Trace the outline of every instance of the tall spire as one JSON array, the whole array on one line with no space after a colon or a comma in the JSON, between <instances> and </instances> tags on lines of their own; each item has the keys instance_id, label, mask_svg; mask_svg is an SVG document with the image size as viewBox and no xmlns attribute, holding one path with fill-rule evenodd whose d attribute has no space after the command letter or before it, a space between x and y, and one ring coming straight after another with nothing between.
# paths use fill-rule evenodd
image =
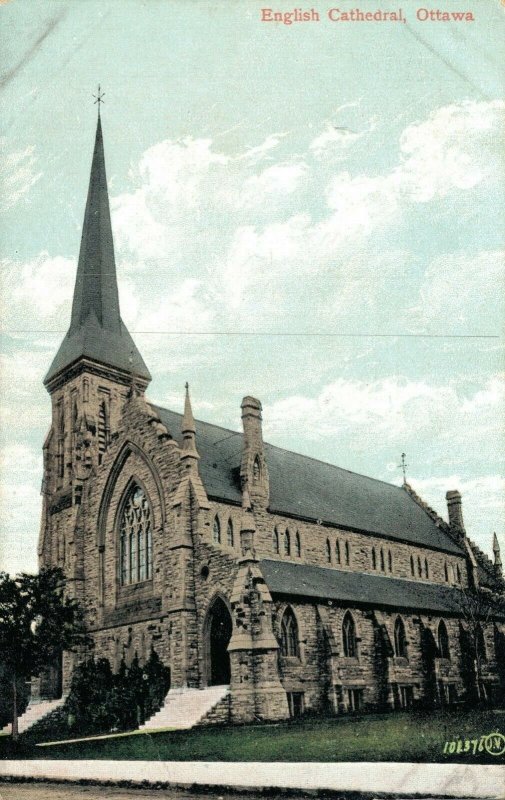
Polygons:
<instances>
[{"instance_id":1,"label":"tall spire","mask_svg":"<svg viewBox=\"0 0 505 800\"><path fill-rule=\"evenodd\" d=\"M80 358L86 358L136 376L145 383L150 381L151 376L143 360L121 318L120 312L112 231L107 185L101 120L98 112L96 134L75 286L70 327L49 370L44 381L47 386L59 373Z\"/></svg>"},{"instance_id":2,"label":"tall spire","mask_svg":"<svg viewBox=\"0 0 505 800\"><path fill-rule=\"evenodd\" d=\"M500 547L496 532L493 535L493 541L494 563L495 569L497 573L501 576L502 572L502 563L501 558Z\"/></svg>"},{"instance_id":3,"label":"tall spire","mask_svg":"<svg viewBox=\"0 0 505 800\"><path fill-rule=\"evenodd\" d=\"M181 430L183 438L181 458L185 463L187 469L195 469L194 465L199 458L198 452L196 448L196 427L193 414L189 392L189 385L186 381L185 388L185 395L184 412Z\"/></svg>"}]
</instances>

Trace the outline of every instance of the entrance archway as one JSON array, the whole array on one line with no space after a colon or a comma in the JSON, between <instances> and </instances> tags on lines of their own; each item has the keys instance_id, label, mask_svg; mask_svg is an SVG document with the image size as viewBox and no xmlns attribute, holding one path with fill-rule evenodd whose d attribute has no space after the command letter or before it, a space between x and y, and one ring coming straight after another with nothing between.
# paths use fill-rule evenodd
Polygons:
<instances>
[{"instance_id":1,"label":"entrance archway","mask_svg":"<svg viewBox=\"0 0 505 800\"><path fill-rule=\"evenodd\" d=\"M208 613L207 627L208 679L208 686L230 684L230 658L227 650L232 632L232 620L228 609L224 601L219 596L213 603Z\"/></svg>"}]
</instances>

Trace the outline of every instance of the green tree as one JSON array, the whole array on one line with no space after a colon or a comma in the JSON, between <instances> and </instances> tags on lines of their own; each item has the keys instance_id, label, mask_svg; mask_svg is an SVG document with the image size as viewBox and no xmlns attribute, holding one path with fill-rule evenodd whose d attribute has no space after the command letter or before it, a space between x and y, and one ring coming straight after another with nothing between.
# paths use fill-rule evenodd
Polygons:
<instances>
[{"instance_id":1,"label":"green tree","mask_svg":"<svg viewBox=\"0 0 505 800\"><path fill-rule=\"evenodd\" d=\"M48 568L35 575L22 573L14 578L0 571L0 665L9 676L12 689L12 736L15 741L18 737L18 687L20 679L28 679L50 665L58 654L63 650L71 651L77 646L88 642L84 629L82 612L77 602L65 595L65 575L59 568Z\"/></svg>"}]
</instances>

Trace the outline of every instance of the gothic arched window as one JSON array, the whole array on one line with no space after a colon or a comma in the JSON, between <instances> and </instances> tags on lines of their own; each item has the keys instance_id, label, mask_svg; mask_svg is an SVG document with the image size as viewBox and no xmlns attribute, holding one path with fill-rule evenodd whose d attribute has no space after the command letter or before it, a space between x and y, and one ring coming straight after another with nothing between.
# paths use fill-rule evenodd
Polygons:
<instances>
[{"instance_id":1,"label":"gothic arched window","mask_svg":"<svg viewBox=\"0 0 505 800\"><path fill-rule=\"evenodd\" d=\"M407 642L405 628L402 618L398 616L396 619L394 629L394 644L395 656L406 658L408 657L407 648Z\"/></svg>"},{"instance_id":2,"label":"gothic arched window","mask_svg":"<svg viewBox=\"0 0 505 800\"><path fill-rule=\"evenodd\" d=\"M141 582L152 578L152 514L150 504L145 492L140 486L135 485L130 488L124 503L120 521L120 579L122 586Z\"/></svg>"},{"instance_id":3,"label":"gothic arched window","mask_svg":"<svg viewBox=\"0 0 505 800\"><path fill-rule=\"evenodd\" d=\"M279 543L279 534L277 528L275 528L273 532L272 541L273 549L274 553L279 554L280 550Z\"/></svg>"},{"instance_id":4,"label":"gothic arched window","mask_svg":"<svg viewBox=\"0 0 505 800\"><path fill-rule=\"evenodd\" d=\"M381 571L385 572L385 566L384 553L382 548L381 547L380 554L380 565Z\"/></svg>"},{"instance_id":5,"label":"gothic arched window","mask_svg":"<svg viewBox=\"0 0 505 800\"><path fill-rule=\"evenodd\" d=\"M298 628L295 615L291 608L288 607L285 611L281 623L281 655L299 657Z\"/></svg>"},{"instance_id":6,"label":"gothic arched window","mask_svg":"<svg viewBox=\"0 0 505 800\"><path fill-rule=\"evenodd\" d=\"M63 400L58 400L58 428L57 451L57 474L60 479L64 477L64 464L65 460L64 455L64 448L65 426Z\"/></svg>"},{"instance_id":7,"label":"gothic arched window","mask_svg":"<svg viewBox=\"0 0 505 800\"><path fill-rule=\"evenodd\" d=\"M108 431L107 414L105 399L99 404L98 423L98 463L102 464L103 456L107 448Z\"/></svg>"},{"instance_id":8,"label":"gothic arched window","mask_svg":"<svg viewBox=\"0 0 505 800\"><path fill-rule=\"evenodd\" d=\"M425 563L424 561L425 569L425 576L428 580L429 576L429 567L427 558L425 558Z\"/></svg>"},{"instance_id":9,"label":"gothic arched window","mask_svg":"<svg viewBox=\"0 0 505 800\"><path fill-rule=\"evenodd\" d=\"M290 534L288 529L286 529L284 536L284 554L288 556L290 555L291 551L291 543Z\"/></svg>"},{"instance_id":10,"label":"gothic arched window","mask_svg":"<svg viewBox=\"0 0 505 800\"><path fill-rule=\"evenodd\" d=\"M444 573L445 581L448 582L449 582L449 575L447 562L445 562L444 565Z\"/></svg>"},{"instance_id":11,"label":"gothic arched window","mask_svg":"<svg viewBox=\"0 0 505 800\"><path fill-rule=\"evenodd\" d=\"M332 558L331 545L330 541L328 538L326 541L326 558L328 563L331 563Z\"/></svg>"},{"instance_id":12,"label":"gothic arched window","mask_svg":"<svg viewBox=\"0 0 505 800\"><path fill-rule=\"evenodd\" d=\"M231 547L235 546L234 545L234 535L233 526L231 518L230 518L228 522L227 529L227 545Z\"/></svg>"},{"instance_id":13,"label":"gothic arched window","mask_svg":"<svg viewBox=\"0 0 505 800\"><path fill-rule=\"evenodd\" d=\"M450 659L449 640L447 629L444 621L441 620L438 627L438 645L439 649L440 657L446 659Z\"/></svg>"},{"instance_id":14,"label":"gothic arched window","mask_svg":"<svg viewBox=\"0 0 505 800\"><path fill-rule=\"evenodd\" d=\"M377 559L376 552L375 548L372 548L372 566L373 570L376 570L377 568Z\"/></svg>"},{"instance_id":15,"label":"gothic arched window","mask_svg":"<svg viewBox=\"0 0 505 800\"><path fill-rule=\"evenodd\" d=\"M389 572L392 572L393 570L393 559L392 552L390 549L388 552L388 566Z\"/></svg>"},{"instance_id":16,"label":"gothic arched window","mask_svg":"<svg viewBox=\"0 0 505 800\"><path fill-rule=\"evenodd\" d=\"M344 657L356 657L357 653L357 645L355 624L352 615L348 611L344 617L342 628L343 648Z\"/></svg>"},{"instance_id":17,"label":"gothic arched window","mask_svg":"<svg viewBox=\"0 0 505 800\"><path fill-rule=\"evenodd\" d=\"M417 563L418 569L418 575L421 579L422 575L422 566L421 559L418 555Z\"/></svg>"},{"instance_id":18,"label":"gothic arched window","mask_svg":"<svg viewBox=\"0 0 505 800\"><path fill-rule=\"evenodd\" d=\"M350 546L348 541L346 541L345 544L345 553L346 565L349 565L350 563Z\"/></svg>"},{"instance_id":19,"label":"gothic arched window","mask_svg":"<svg viewBox=\"0 0 505 800\"><path fill-rule=\"evenodd\" d=\"M335 547L335 553L336 561L339 565L341 563L341 559L340 544L339 540L336 540Z\"/></svg>"},{"instance_id":20,"label":"gothic arched window","mask_svg":"<svg viewBox=\"0 0 505 800\"><path fill-rule=\"evenodd\" d=\"M410 557L410 561L411 575L414 576L415 576L415 572L414 559L412 555Z\"/></svg>"},{"instance_id":21,"label":"gothic arched window","mask_svg":"<svg viewBox=\"0 0 505 800\"><path fill-rule=\"evenodd\" d=\"M299 532L297 530L295 538L295 554L299 559L301 556L301 540Z\"/></svg>"},{"instance_id":22,"label":"gothic arched window","mask_svg":"<svg viewBox=\"0 0 505 800\"><path fill-rule=\"evenodd\" d=\"M216 515L214 519L213 526L213 541L216 545L221 543L221 528L218 516Z\"/></svg>"},{"instance_id":23,"label":"gothic arched window","mask_svg":"<svg viewBox=\"0 0 505 800\"><path fill-rule=\"evenodd\" d=\"M457 579L458 584L461 584L461 571L459 565L456 565L456 569Z\"/></svg>"},{"instance_id":24,"label":"gothic arched window","mask_svg":"<svg viewBox=\"0 0 505 800\"><path fill-rule=\"evenodd\" d=\"M482 626L479 624L476 629L475 634L475 638L476 652L481 662L482 661L487 661L487 654L485 640L484 632Z\"/></svg>"}]
</instances>

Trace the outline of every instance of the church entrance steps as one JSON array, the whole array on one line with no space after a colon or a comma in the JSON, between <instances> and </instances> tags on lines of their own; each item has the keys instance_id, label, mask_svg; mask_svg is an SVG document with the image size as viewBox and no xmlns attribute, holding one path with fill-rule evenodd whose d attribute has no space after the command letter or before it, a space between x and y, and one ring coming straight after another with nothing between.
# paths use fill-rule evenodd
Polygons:
<instances>
[{"instance_id":1,"label":"church entrance steps","mask_svg":"<svg viewBox=\"0 0 505 800\"><path fill-rule=\"evenodd\" d=\"M196 725L214 709L229 693L229 685L213 686L202 689L174 689L168 692L162 708L142 725L138 730L152 730L164 728L183 729L189 729Z\"/></svg>"},{"instance_id":2,"label":"church entrance steps","mask_svg":"<svg viewBox=\"0 0 505 800\"><path fill-rule=\"evenodd\" d=\"M28 706L25 712L18 718L18 725L19 733L23 733L64 704L66 698L63 697L55 700L42 701ZM13 724L9 723L2 729L2 733L11 734Z\"/></svg>"}]
</instances>

